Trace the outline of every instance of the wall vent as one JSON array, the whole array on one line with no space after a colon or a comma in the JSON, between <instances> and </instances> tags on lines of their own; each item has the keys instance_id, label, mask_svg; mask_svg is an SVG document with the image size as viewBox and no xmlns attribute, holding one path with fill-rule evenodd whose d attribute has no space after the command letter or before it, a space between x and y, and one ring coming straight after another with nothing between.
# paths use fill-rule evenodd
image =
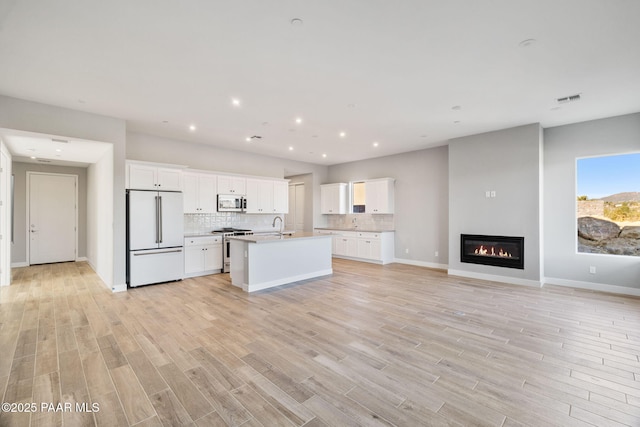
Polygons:
<instances>
[{"instance_id":1,"label":"wall vent","mask_svg":"<svg viewBox=\"0 0 640 427\"><path fill-rule=\"evenodd\" d=\"M64 143L68 143L68 140L52 138L52 142Z\"/></svg>"},{"instance_id":2,"label":"wall vent","mask_svg":"<svg viewBox=\"0 0 640 427\"><path fill-rule=\"evenodd\" d=\"M579 94L574 94L576 95L564 96L566 97L557 98L557 103L561 103L560 104L564 103L575 102L580 100L581 99L581 95Z\"/></svg>"}]
</instances>

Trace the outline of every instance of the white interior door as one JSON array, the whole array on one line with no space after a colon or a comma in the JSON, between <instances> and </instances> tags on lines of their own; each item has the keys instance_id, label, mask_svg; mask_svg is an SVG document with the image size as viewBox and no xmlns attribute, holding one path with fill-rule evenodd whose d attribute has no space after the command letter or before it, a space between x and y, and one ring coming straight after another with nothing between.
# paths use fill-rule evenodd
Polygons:
<instances>
[{"instance_id":1,"label":"white interior door","mask_svg":"<svg viewBox=\"0 0 640 427\"><path fill-rule=\"evenodd\" d=\"M29 189L28 223L29 245L29 264L38 264L71 261L76 260L76 253L77 237L76 233L77 223L77 176L71 175L36 173L28 173Z\"/></svg>"}]
</instances>

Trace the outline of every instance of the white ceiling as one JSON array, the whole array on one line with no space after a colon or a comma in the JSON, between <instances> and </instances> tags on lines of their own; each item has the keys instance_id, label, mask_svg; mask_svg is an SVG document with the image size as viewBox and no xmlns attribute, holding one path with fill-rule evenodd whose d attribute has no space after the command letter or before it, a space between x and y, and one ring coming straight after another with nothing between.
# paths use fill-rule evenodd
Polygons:
<instances>
[{"instance_id":1,"label":"white ceiling","mask_svg":"<svg viewBox=\"0 0 640 427\"><path fill-rule=\"evenodd\" d=\"M321 164L332 164L443 145L451 138L537 122L547 127L640 111L640 0L405 0L401 1L367 0L251 0L229 1L199 0L4 0L0 4L0 94L126 119L131 131ZM581 101L557 105L556 98L581 93ZM238 108L231 104L233 97L242 101ZM245 138L255 135L263 137L246 143ZM536 39L526 47L520 44L526 39ZM290 23L299 17L301 26Z\"/></svg>"},{"instance_id":2,"label":"white ceiling","mask_svg":"<svg viewBox=\"0 0 640 427\"><path fill-rule=\"evenodd\" d=\"M85 167L100 160L107 152L113 144L102 142L83 140L58 136L53 136L0 128L0 134L13 156L13 161L32 163L51 164L65 166Z\"/></svg>"}]
</instances>

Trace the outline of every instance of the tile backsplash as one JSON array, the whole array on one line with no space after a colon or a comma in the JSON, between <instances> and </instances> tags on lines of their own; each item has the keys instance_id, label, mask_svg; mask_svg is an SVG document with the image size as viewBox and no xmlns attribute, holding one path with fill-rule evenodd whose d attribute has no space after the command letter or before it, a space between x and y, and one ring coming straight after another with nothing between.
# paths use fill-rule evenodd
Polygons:
<instances>
[{"instance_id":1,"label":"tile backsplash","mask_svg":"<svg viewBox=\"0 0 640 427\"><path fill-rule=\"evenodd\" d=\"M215 229L230 227L246 229L250 229L256 231L267 231L273 229L272 224L276 215L251 215L232 212L222 212L210 214L184 214L184 233L189 234L208 233ZM280 215L284 221L284 215Z\"/></svg>"},{"instance_id":2,"label":"tile backsplash","mask_svg":"<svg viewBox=\"0 0 640 427\"><path fill-rule=\"evenodd\" d=\"M347 214L345 215L328 215L327 228L351 228L355 226L360 229L383 230L394 230L394 214Z\"/></svg>"}]
</instances>

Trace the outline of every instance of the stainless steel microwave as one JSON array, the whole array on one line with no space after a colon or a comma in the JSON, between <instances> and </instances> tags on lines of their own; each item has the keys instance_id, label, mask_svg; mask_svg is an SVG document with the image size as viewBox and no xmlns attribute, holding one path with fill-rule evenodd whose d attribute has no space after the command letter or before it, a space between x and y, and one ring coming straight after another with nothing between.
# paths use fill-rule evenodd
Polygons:
<instances>
[{"instance_id":1,"label":"stainless steel microwave","mask_svg":"<svg viewBox=\"0 0 640 427\"><path fill-rule=\"evenodd\" d=\"M217 212L244 212L246 208L246 200L243 196L237 195L225 195L219 194L217 197Z\"/></svg>"}]
</instances>

